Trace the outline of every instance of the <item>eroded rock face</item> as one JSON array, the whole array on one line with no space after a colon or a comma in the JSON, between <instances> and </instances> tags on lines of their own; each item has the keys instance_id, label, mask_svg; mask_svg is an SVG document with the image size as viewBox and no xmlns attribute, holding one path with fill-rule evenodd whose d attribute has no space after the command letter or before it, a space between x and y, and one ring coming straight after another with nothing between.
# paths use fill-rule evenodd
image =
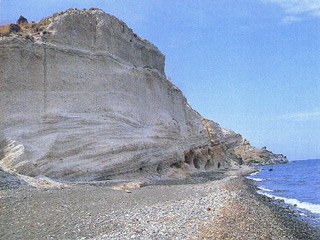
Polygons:
<instances>
[{"instance_id":1,"label":"eroded rock face","mask_svg":"<svg viewBox=\"0 0 320 240\"><path fill-rule=\"evenodd\" d=\"M211 141L217 141L221 143L225 148L229 149L239 145L244 141L243 137L239 134L231 130L226 129L222 128L219 124L211 120L202 118L202 122L205 127L207 130Z\"/></svg>"},{"instance_id":2,"label":"eroded rock face","mask_svg":"<svg viewBox=\"0 0 320 240\"><path fill-rule=\"evenodd\" d=\"M215 144L215 145L199 147L200 148L194 148L189 150L185 152L185 158L184 163L187 167L189 171L192 171L194 168L203 171L211 171L221 169L225 169L229 167L230 167L230 163L227 161L226 157L225 150L222 146L221 144Z\"/></svg>"},{"instance_id":3,"label":"eroded rock face","mask_svg":"<svg viewBox=\"0 0 320 240\"><path fill-rule=\"evenodd\" d=\"M69 181L84 181L148 177L174 176L183 177L187 176L192 172L225 169L236 164L241 164L243 154L235 154L235 148L247 144L241 135L229 130L222 129L217 123L204 119L189 106L181 91L166 78L164 71L165 57L154 45L138 36L123 22L99 9L82 10L70 9L24 27L23 32L27 37L15 33L0 39L0 118L0 167L12 169L19 173L31 176L43 175L55 179Z\"/></svg>"},{"instance_id":4,"label":"eroded rock face","mask_svg":"<svg viewBox=\"0 0 320 240\"><path fill-rule=\"evenodd\" d=\"M159 174L176 162L184 162L184 152L195 146L210 145L209 138L198 115L189 105L180 90L167 80L164 71L164 55L153 45L137 36L121 21L99 10L69 10L44 22L52 22L38 35L34 34L34 42L14 35L0 39L0 65L4 67L0 68L0 132L3 137L1 148L2 164L23 174L34 176L43 175L56 179L74 181L125 178L155 174Z\"/></svg>"},{"instance_id":5,"label":"eroded rock face","mask_svg":"<svg viewBox=\"0 0 320 240\"><path fill-rule=\"evenodd\" d=\"M210 138L210 141L223 148L225 154L220 156L220 162L225 162L223 163L229 165L232 163L251 165L261 165L270 164L287 163L288 161L285 155L279 154L275 154L264 147L260 149L255 147L251 146L248 140L244 138L239 134L231 130L221 128L219 124L211 120L206 119L202 118L203 124L207 130Z\"/></svg>"},{"instance_id":6,"label":"eroded rock face","mask_svg":"<svg viewBox=\"0 0 320 240\"><path fill-rule=\"evenodd\" d=\"M275 154L264 147L260 149L252 146L248 144L244 145L241 145L235 148L234 151L236 155L242 159L245 164L250 165L258 165L275 164L286 163L288 162L287 157L282 154Z\"/></svg>"}]
</instances>

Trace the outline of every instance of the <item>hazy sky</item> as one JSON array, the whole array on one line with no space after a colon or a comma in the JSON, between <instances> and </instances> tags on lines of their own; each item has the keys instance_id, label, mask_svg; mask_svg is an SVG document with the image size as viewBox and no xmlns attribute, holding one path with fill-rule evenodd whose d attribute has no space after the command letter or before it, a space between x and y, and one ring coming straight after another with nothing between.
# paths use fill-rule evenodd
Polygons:
<instances>
[{"instance_id":1,"label":"hazy sky","mask_svg":"<svg viewBox=\"0 0 320 240\"><path fill-rule=\"evenodd\" d=\"M123 20L139 35L155 44L166 56L166 75L182 90L192 107L204 116L220 123L222 127L235 130L248 139L252 145L259 147L265 146L276 153L284 153L291 160L297 159L320 158L320 0L201 0L197 1L153 0L135 1L131 0L97 1L65 0L43 1L0 0L0 24L16 21L20 14L31 20L39 21L43 17L51 15L55 12L73 7L84 8L97 7Z\"/></svg>"}]
</instances>

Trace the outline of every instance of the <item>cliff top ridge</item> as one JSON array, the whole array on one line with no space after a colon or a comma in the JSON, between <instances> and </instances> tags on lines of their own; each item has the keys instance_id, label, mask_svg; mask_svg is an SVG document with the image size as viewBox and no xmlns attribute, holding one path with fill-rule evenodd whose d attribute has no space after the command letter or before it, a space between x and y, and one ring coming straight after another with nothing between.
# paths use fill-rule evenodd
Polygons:
<instances>
[{"instance_id":1,"label":"cliff top ridge","mask_svg":"<svg viewBox=\"0 0 320 240\"><path fill-rule=\"evenodd\" d=\"M33 21L29 22L25 17L20 16L18 22L0 26L0 41L16 37L39 43L52 44L56 46L70 47L95 52L103 51L111 54L118 58L131 63L136 67L147 67L155 69L164 75L164 71L165 57L156 46L147 40L140 37L121 20L97 8L84 9L80 10L76 8L70 8L70 9L56 13L51 16L42 19L38 22Z\"/></svg>"}]
</instances>

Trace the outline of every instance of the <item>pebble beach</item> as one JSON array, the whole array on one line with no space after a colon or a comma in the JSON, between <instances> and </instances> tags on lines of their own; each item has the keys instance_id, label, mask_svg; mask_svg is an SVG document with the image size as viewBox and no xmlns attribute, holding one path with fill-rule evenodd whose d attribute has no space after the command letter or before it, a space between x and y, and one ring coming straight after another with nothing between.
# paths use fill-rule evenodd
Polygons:
<instances>
[{"instance_id":1,"label":"pebble beach","mask_svg":"<svg viewBox=\"0 0 320 240\"><path fill-rule=\"evenodd\" d=\"M23 186L14 188L3 188L0 192L0 239L162 239L303 239L320 239L320 232L298 219L293 211L273 202L273 200L257 194L255 186L243 176L253 171L251 169L246 168L227 172L215 180L185 184L181 182L174 184L149 184L145 186L137 184L134 188L118 188L113 186L81 184L65 185L51 188Z\"/></svg>"}]
</instances>

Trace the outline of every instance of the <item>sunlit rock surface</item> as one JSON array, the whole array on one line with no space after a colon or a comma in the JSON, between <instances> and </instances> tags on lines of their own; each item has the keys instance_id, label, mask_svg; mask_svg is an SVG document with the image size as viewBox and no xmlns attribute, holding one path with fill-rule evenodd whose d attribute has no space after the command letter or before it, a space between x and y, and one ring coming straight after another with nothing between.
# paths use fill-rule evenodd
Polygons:
<instances>
[{"instance_id":1,"label":"sunlit rock surface","mask_svg":"<svg viewBox=\"0 0 320 240\"><path fill-rule=\"evenodd\" d=\"M179 169L184 172L205 171L229 168L233 163L242 164L230 149L235 148L242 140L241 135L223 129L213 122L205 123L201 116L190 107L181 91L166 78L164 71L165 57L154 45L136 35L124 22L98 9L82 10L71 9L44 19L34 28L30 29L27 37L22 37L15 33L0 38L0 163L2 167L30 176L44 175L54 179L69 181L84 181L166 176L170 169Z\"/></svg>"}]
</instances>

